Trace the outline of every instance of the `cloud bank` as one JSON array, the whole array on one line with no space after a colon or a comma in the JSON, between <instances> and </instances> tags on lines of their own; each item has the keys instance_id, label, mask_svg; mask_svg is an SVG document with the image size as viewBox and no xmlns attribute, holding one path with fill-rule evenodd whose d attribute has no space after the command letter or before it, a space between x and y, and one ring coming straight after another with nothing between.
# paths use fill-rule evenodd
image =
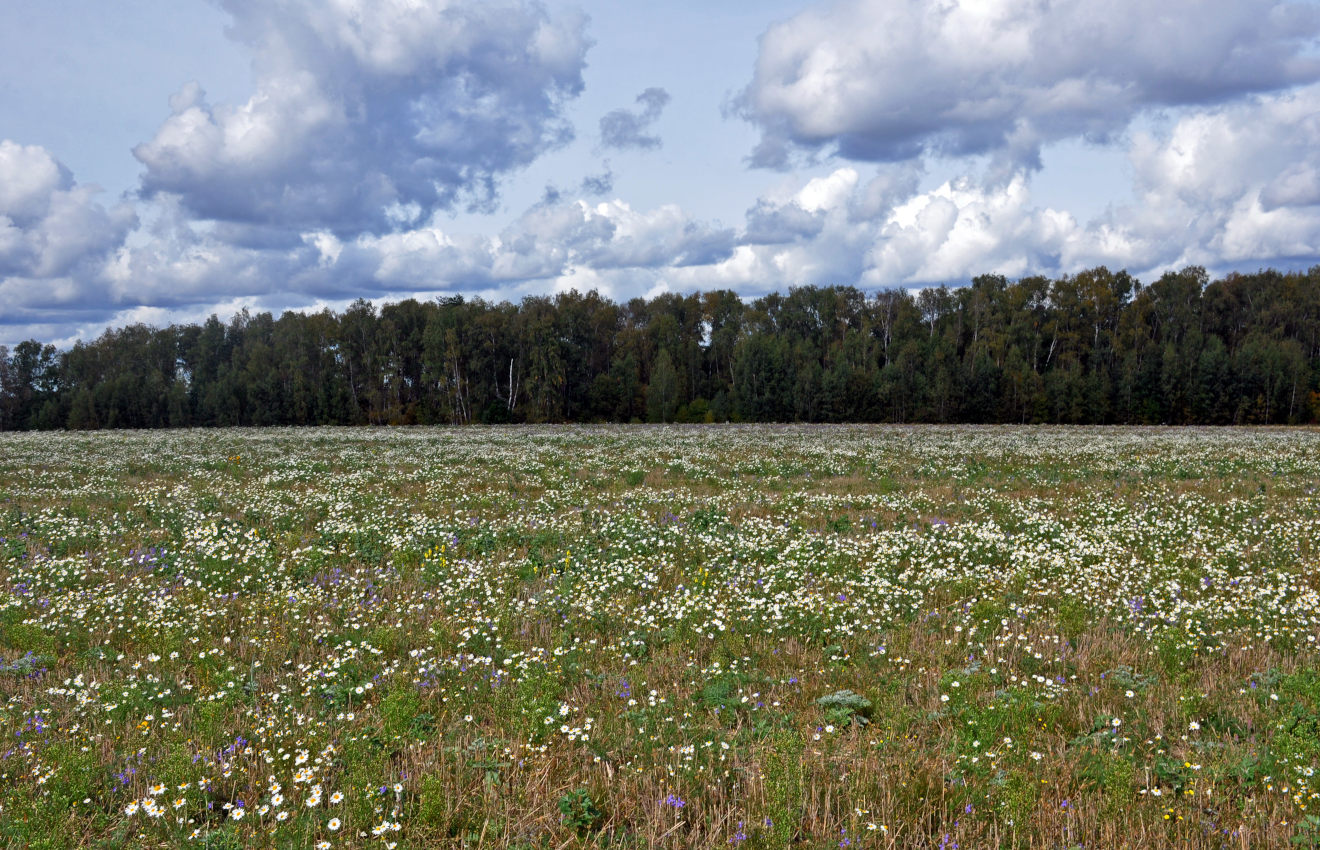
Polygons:
<instances>
[{"instance_id":1,"label":"cloud bank","mask_svg":"<svg viewBox=\"0 0 1320 850\"><path fill-rule=\"evenodd\" d=\"M1145 276L1194 263L1218 269L1320 263L1320 91L1315 4L1176 1L1157 10L1126 0L1101 8L1073 0L1032 4L848 0L814 6L762 34L757 59L732 106L760 134L751 163L790 171L770 176L736 222L720 223L673 202L630 203L625 165L577 177L489 227L455 225L448 210L493 208L503 181L574 138L567 107L583 88L589 24L579 15L551 15L535 2L220 0L232 18L231 35L252 52L255 90L242 104L211 103L195 82L177 91L157 132L133 150L144 169L138 196L108 203L42 147L0 140L0 343L33 336L61 341L129 321L188 321L243 305L272 310L347 303L353 299L464 292L502 299L572 287L623 299L655 292L728 287L748 296L798 285L844 283L876 288L964 282L981 273L1063 275L1102 263ZM1043 146L1077 138L1124 153L1131 194L1088 221L1032 192ZM654 126L671 103L667 89L654 87L600 119L598 151L647 151L662 145Z\"/></svg>"},{"instance_id":2,"label":"cloud bank","mask_svg":"<svg viewBox=\"0 0 1320 850\"><path fill-rule=\"evenodd\" d=\"M68 169L44 148L0 140L0 313L9 325L65 316L68 309L84 309L96 300L101 268L119 250L138 220L131 204L123 203L107 208L96 200L99 190L94 186L77 185Z\"/></svg>"},{"instance_id":3,"label":"cloud bank","mask_svg":"<svg viewBox=\"0 0 1320 850\"><path fill-rule=\"evenodd\" d=\"M1315 5L1267 0L1172 0L1153 6L1141 0L1119 0L1101 4L1080 0L1027 3L1005 0L974 2L914 0L846 0L812 7L763 34L753 78L733 102L735 112L761 129L761 140L752 155L754 165L786 168L796 156L829 153L860 161L901 161L925 155L961 156L994 152L1016 165L1036 167L1041 143L1073 136L1104 138L1123 130L1137 113L1153 108L1216 104L1252 93L1267 92L1317 80L1320 64L1312 47L1320 26L1320 10Z\"/></svg>"},{"instance_id":4,"label":"cloud bank","mask_svg":"<svg viewBox=\"0 0 1320 850\"><path fill-rule=\"evenodd\" d=\"M209 104L200 85L188 84L170 100L170 115L153 138L132 151L145 167L141 188L145 197L173 194L193 217L290 231L325 228L340 234L390 230L463 202L477 208L493 204L499 178L574 138L572 128L563 115L564 104L581 91L587 41L581 16L551 20L541 6L515 0L450 3L286 0L222 0L233 19L231 34L252 51L257 90L244 104Z\"/></svg>"}]
</instances>

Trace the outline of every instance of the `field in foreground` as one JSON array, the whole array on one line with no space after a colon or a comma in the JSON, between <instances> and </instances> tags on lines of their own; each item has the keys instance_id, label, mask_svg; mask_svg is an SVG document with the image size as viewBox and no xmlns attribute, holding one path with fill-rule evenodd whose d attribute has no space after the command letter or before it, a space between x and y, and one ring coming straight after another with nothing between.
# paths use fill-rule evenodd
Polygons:
<instances>
[{"instance_id":1,"label":"field in foreground","mask_svg":"<svg viewBox=\"0 0 1320 850\"><path fill-rule=\"evenodd\" d=\"M1223 847L1320 846L1320 552L1320 431L789 427L573 429L211 431L0 436L0 847L524 847Z\"/></svg>"}]
</instances>

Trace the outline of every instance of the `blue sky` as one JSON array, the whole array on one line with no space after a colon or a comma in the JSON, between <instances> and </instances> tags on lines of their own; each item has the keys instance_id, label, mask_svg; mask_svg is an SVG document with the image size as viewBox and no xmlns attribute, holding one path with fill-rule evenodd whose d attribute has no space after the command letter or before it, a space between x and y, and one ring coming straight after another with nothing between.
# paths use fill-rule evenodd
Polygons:
<instances>
[{"instance_id":1,"label":"blue sky","mask_svg":"<svg viewBox=\"0 0 1320 850\"><path fill-rule=\"evenodd\" d=\"M592 287L614 297L728 287L748 296L801 284L848 283L874 289L964 283L982 272L1064 275L1103 263L1146 278L1193 263L1222 272L1320 263L1320 8L1313 2L1214 0L1015 3L1004 0L873 0L643 3L500 0L119 0L9 0L0 39L0 345L34 337L64 345L131 322L193 321L242 308L278 311L458 292L498 299Z\"/></svg>"}]
</instances>

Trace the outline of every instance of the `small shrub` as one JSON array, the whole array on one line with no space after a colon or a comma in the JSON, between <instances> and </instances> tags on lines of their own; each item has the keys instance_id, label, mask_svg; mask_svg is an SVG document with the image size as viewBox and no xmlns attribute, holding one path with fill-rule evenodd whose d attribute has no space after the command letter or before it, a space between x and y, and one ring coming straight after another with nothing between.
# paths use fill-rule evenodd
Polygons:
<instances>
[{"instance_id":1,"label":"small shrub","mask_svg":"<svg viewBox=\"0 0 1320 850\"><path fill-rule=\"evenodd\" d=\"M604 818L604 813L598 808L587 790L579 788L565 794L558 800L558 807L561 814L561 822L566 826L580 833L590 831L598 827Z\"/></svg>"},{"instance_id":2,"label":"small shrub","mask_svg":"<svg viewBox=\"0 0 1320 850\"><path fill-rule=\"evenodd\" d=\"M22 656L9 663L0 661L0 673L19 678L39 677L48 671L49 667L54 664L54 659L51 655L39 654L29 651Z\"/></svg>"},{"instance_id":3,"label":"small shrub","mask_svg":"<svg viewBox=\"0 0 1320 850\"><path fill-rule=\"evenodd\" d=\"M816 699L816 704L825 710L827 718L833 723L840 725L855 723L865 725L869 723L873 706L870 700L850 690L845 689Z\"/></svg>"},{"instance_id":4,"label":"small shrub","mask_svg":"<svg viewBox=\"0 0 1320 850\"><path fill-rule=\"evenodd\" d=\"M706 531L718 527L723 523L725 519L724 515L713 508L705 508L693 512L689 520L689 524L692 529L696 531Z\"/></svg>"}]
</instances>

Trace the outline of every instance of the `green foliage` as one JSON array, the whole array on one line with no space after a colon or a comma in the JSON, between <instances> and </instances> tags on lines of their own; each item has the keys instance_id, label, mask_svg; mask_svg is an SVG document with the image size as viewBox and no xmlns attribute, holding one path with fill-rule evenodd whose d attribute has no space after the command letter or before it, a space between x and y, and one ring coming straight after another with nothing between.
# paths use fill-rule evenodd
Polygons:
<instances>
[{"instance_id":1,"label":"green foliage","mask_svg":"<svg viewBox=\"0 0 1320 850\"><path fill-rule=\"evenodd\" d=\"M694 511L689 518L690 527L695 531L702 532L717 528L725 522L725 515L712 507Z\"/></svg>"},{"instance_id":2,"label":"green foliage","mask_svg":"<svg viewBox=\"0 0 1320 850\"><path fill-rule=\"evenodd\" d=\"M1279 706L1285 713L1276 725L1275 731L1270 740L1270 749L1275 758L1283 763L1320 764L1320 671L1306 670L1292 675L1281 677L1278 683Z\"/></svg>"},{"instance_id":3,"label":"green foliage","mask_svg":"<svg viewBox=\"0 0 1320 850\"><path fill-rule=\"evenodd\" d=\"M800 736L792 732L784 731L771 736L762 755L768 827L773 847L789 847L797 837L802 816L803 790L802 764L804 743Z\"/></svg>"},{"instance_id":4,"label":"green foliage","mask_svg":"<svg viewBox=\"0 0 1320 850\"><path fill-rule=\"evenodd\" d=\"M415 738L423 738L434 728L434 716L422 712L422 698L415 688L400 687L392 689L380 703L380 712L384 734L388 737L405 736Z\"/></svg>"},{"instance_id":5,"label":"green foliage","mask_svg":"<svg viewBox=\"0 0 1320 850\"><path fill-rule=\"evenodd\" d=\"M500 692L494 704L519 735L538 742L544 739L558 723L546 724L545 718L557 718L563 689L560 680L549 667L542 665L533 665L514 683Z\"/></svg>"},{"instance_id":6,"label":"green foliage","mask_svg":"<svg viewBox=\"0 0 1320 850\"><path fill-rule=\"evenodd\" d=\"M5 634L0 640L7 647L25 653L31 653L43 657L50 657L55 653L57 646L56 636L45 631L38 626L20 623L15 623L5 628Z\"/></svg>"},{"instance_id":7,"label":"green foliage","mask_svg":"<svg viewBox=\"0 0 1320 850\"><path fill-rule=\"evenodd\" d=\"M734 722L735 715L746 714L748 707L739 694L740 689L745 689L757 680L747 673L726 671L709 678L693 695L693 700L698 708L717 712L728 723Z\"/></svg>"},{"instance_id":8,"label":"green foliage","mask_svg":"<svg viewBox=\"0 0 1320 850\"><path fill-rule=\"evenodd\" d=\"M1094 618L1083 601L1072 597L1066 597L1059 602L1058 609L1059 631L1070 641L1075 642L1087 629Z\"/></svg>"},{"instance_id":9,"label":"green foliage","mask_svg":"<svg viewBox=\"0 0 1320 850\"><path fill-rule=\"evenodd\" d=\"M0 361L0 430L181 427L189 426L635 421L862 421L1239 424L1314 422L1320 414L1314 346L1317 272L1260 272L1211 281L1200 267L1168 272L1143 288L1129 274L1100 267L1052 280L1032 276L1014 282L984 274L965 287L865 294L851 286L803 286L743 303L724 292L661 295L623 307L595 293L526 298L520 305L467 301L403 301L378 309L362 300L337 313L237 314L227 325L214 316L201 325L120 328L63 352L32 339L20 343ZM960 486L982 486L1003 471L992 459L970 457L956 472ZM238 454L204 460L204 468L242 479L249 467ZM1204 481L1206 469L1177 458L1161 474L1182 482ZM359 555L373 564L379 552L369 545Z\"/></svg>"},{"instance_id":10,"label":"green foliage","mask_svg":"<svg viewBox=\"0 0 1320 850\"><path fill-rule=\"evenodd\" d=\"M649 422L672 422L680 402L678 376L675 370L670 354L667 349L661 348L657 355L651 371L651 378L647 388L647 407Z\"/></svg>"},{"instance_id":11,"label":"green foliage","mask_svg":"<svg viewBox=\"0 0 1320 850\"><path fill-rule=\"evenodd\" d=\"M1040 783L1021 769L1008 772L1000 782L998 797L1003 823L1017 828L1017 832L1024 833L1028 828L1030 816L1037 807L1040 795Z\"/></svg>"},{"instance_id":12,"label":"green foliage","mask_svg":"<svg viewBox=\"0 0 1320 850\"><path fill-rule=\"evenodd\" d=\"M1078 776L1081 782L1099 791L1105 818L1117 818L1137 795L1136 780L1136 767L1130 759L1110 748L1084 751L1079 755Z\"/></svg>"},{"instance_id":13,"label":"green foliage","mask_svg":"<svg viewBox=\"0 0 1320 850\"><path fill-rule=\"evenodd\" d=\"M0 546L0 551L6 559L13 561L20 561L27 553L27 541L19 537L15 536L6 538ZM11 522L11 526L18 524Z\"/></svg>"},{"instance_id":14,"label":"green foliage","mask_svg":"<svg viewBox=\"0 0 1320 850\"><path fill-rule=\"evenodd\" d=\"M816 699L816 705L822 708L830 722L839 725L854 723L864 725L869 724L873 705L870 700L850 690L842 690Z\"/></svg>"},{"instance_id":15,"label":"green foliage","mask_svg":"<svg viewBox=\"0 0 1320 850\"><path fill-rule=\"evenodd\" d=\"M558 808L561 815L561 823L576 832L587 832L598 828L605 817L604 813L598 808L587 789L579 788L566 793L558 800Z\"/></svg>"},{"instance_id":16,"label":"green foliage","mask_svg":"<svg viewBox=\"0 0 1320 850\"><path fill-rule=\"evenodd\" d=\"M349 540L350 551L365 564L379 564L383 562L388 554L388 549L383 538L379 533L368 531L353 532Z\"/></svg>"},{"instance_id":17,"label":"green foliage","mask_svg":"<svg viewBox=\"0 0 1320 850\"><path fill-rule=\"evenodd\" d=\"M422 778L417 797L417 816L420 822L433 829L439 829L447 827L452 804L444 776L429 775Z\"/></svg>"},{"instance_id":18,"label":"green foliage","mask_svg":"<svg viewBox=\"0 0 1320 850\"><path fill-rule=\"evenodd\" d=\"M39 654L29 651L20 657L8 663L0 661L0 676L6 676L16 678L24 678L33 677L47 671L55 662L53 655Z\"/></svg>"},{"instance_id":19,"label":"green foliage","mask_svg":"<svg viewBox=\"0 0 1320 850\"><path fill-rule=\"evenodd\" d=\"M841 516L827 523L828 528L833 532L839 534L848 534L852 529L852 521L850 517L846 516Z\"/></svg>"},{"instance_id":20,"label":"green foliage","mask_svg":"<svg viewBox=\"0 0 1320 850\"><path fill-rule=\"evenodd\" d=\"M245 846L245 842L239 830L232 824L227 824L219 828L207 830L200 840L200 846L208 850L242 850Z\"/></svg>"},{"instance_id":21,"label":"green foliage","mask_svg":"<svg viewBox=\"0 0 1320 850\"><path fill-rule=\"evenodd\" d=\"M1136 692L1141 692L1156 684L1156 679L1151 676L1134 672L1131 667L1124 665L1109 669L1100 676L1113 687L1121 689L1130 689Z\"/></svg>"},{"instance_id":22,"label":"green foliage","mask_svg":"<svg viewBox=\"0 0 1320 850\"><path fill-rule=\"evenodd\" d=\"M1292 845L1303 847L1320 847L1320 815L1308 814L1302 817L1296 825L1295 834L1289 839Z\"/></svg>"}]
</instances>

